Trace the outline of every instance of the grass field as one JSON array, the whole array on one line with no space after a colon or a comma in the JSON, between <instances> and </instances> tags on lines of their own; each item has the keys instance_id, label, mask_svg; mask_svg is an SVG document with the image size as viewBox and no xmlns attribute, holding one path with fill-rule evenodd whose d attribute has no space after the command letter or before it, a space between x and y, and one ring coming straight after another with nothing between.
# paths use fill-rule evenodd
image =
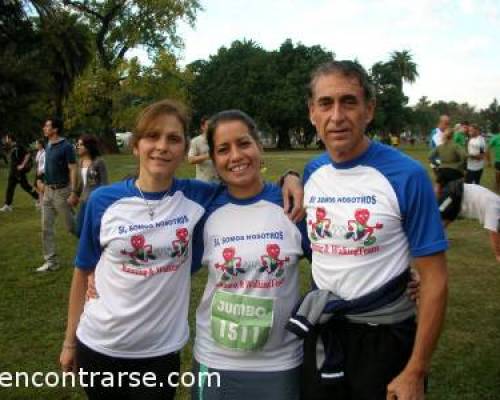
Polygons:
<instances>
[{"instance_id":1,"label":"grass field","mask_svg":"<svg viewBox=\"0 0 500 400\"><path fill-rule=\"evenodd\" d=\"M57 242L63 268L55 272L39 275L33 270L42 264L40 232L40 214L36 210L30 197L18 187L14 202L14 212L0 215L0 374L4 371L46 372L58 370L58 357L64 334L68 293L72 271L72 262L77 241L65 233L60 220L58 226ZM452 225L449 231L451 249L448 254L450 277L450 294L446 326L433 360L428 400L475 399L487 400L500 399L500 265L496 263L489 247L488 236L476 221L461 220ZM81 390L65 388L32 388L0 389L0 399L42 399L52 400L85 398ZM282 171L291 168L301 170L306 161L317 153L313 152L288 151L266 153L266 179L275 180ZM106 156L112 180L117 180L136 169L131 155ZM190 321L192 327L194 311L202 292L206 276L202 272L194 278ZM406 149L413 158L424 160L427 152L424 148ZM0 168L0 197L5 194L7 168ZM489 188L493 187L493 171L488 167L482 183ZM190 345L183 351L183 369L190 369ZM194 176L194 169L186 164L178 175L182 177ZM303 289L307 286L308 266L303 262L302 275ZM188 399L187 390L181 390L178 399Z\"/></svg>"}]
</instances>

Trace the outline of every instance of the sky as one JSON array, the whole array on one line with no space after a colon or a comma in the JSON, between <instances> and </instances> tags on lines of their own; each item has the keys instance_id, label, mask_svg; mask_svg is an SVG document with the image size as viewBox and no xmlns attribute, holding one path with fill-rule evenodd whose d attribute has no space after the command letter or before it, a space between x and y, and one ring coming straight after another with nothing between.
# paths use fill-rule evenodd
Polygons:
<instances>
[{"instance_id":1,"label":"sky","mask_svg":"<svg viewBox=\"0 0 500 400\"><path fill-rule=\"evenodd\" d=\"M179 25L179 33L184 41L184 48L181 52L181 63L186 64L198 59L207 59L222 46L229 47L234 40L251 39L267 50L277 49L288 38L308 46L317 45L335 53L337 59L358 59L365 68L370 68L376 62L389 60L391 51L409 49L418 67L419 77L415 83L404 87L405 94L410 97L410 104L415 104L421 96L426 96L433 101L439 100L465 102L480 108L487 107L495 97L500 100L500 0L246 0L201 0L203 10L198 13L194 28L184 24Z\"/></svg>"}]
</instances>

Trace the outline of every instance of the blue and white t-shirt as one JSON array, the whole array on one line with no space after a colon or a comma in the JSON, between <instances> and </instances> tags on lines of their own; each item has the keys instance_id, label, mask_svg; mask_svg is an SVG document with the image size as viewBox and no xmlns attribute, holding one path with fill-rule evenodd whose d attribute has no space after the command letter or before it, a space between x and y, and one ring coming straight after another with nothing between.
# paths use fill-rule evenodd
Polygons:
<instances>
[{"instance_id":1,"label":"blue and white t-shirt","mask_svg":"<svg viewBox=\"0 0 500 400\"><path fill-rule=\"evenodd\" d=\"M372 292L408 268L411 257L425 256L447 250L447 244L432 186L426 172L420 164L398 151L378 143L371 143L368 149L356 159L341 163L334 163L327 153L306 164L304 175L305 206L307 211L307 222L312 251L312 273L315 284L321 289L327 289L345 299L353 299Z\"/></svg>"},{"instance_id":2,"label":"blue and white t-shirt","mask_svg":"<svg viewBox=\"0 0 500 400\"><path fill-rule=\"evenodd\" d=\"M444 134L441 130L440 128L435 128L431 131L431 135L430 147L433 149L441 145L444 141Z\"/></svg>"},{"instance_id":3,"label":"blue and white t-shirt","mask_svg":"<svg viewBox=\"0 0 500 400\"><path fill-rule=\"evenodd\" d=\"M84 224L75 262L76 268L95 269L95 282L99 298L90 300L86 305L77 330L77 338L91 349L110 356L129 358L140 358L160 356L181 349L188 340L189 333L187 320L190 291L190 271L192 255L191 241L194 228L203 215L207 206L216 194L217 187L193 180L174 180L170 190L162 193L144 193L147 203L136 187L133 178L94 190L87 204ZM149 216L152 209L154 216Z\"/></svg>"},{"instance_id":4,"label":"blue and white t-shirt","mask_svg":"<svg viewBox=\"0 0 500 400\"><path fill-rule=\"evenodd\" d=\"M204 265L209 267L208 281L196 314L196 335L194 347L194 357L200 363L212 368L227 370L254 371L281 371L297 367L302 361L302 344L294 335L285 330L285 325L299 297L299 281L298 262L302 255L310 256L310 246L304 224L294 225L283 212L281 189L271 184L266 184L262 192L253 198L242 200L235 199L226 192L219 195L196 230L193 246L203 248L202 260L193 257L194 268Z\"/></svg>"}]
</instances>

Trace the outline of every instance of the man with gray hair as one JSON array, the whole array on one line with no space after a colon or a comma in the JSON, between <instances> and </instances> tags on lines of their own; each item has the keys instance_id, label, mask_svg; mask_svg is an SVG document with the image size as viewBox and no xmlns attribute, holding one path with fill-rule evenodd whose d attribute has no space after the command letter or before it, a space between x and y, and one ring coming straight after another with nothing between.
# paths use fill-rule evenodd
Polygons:
<instances>
[{"instance_id":1,"label":"man with gray hair","mask_svg":"<svg viewBox=\"0 0 500 400\"><path fill-rule=\"evenodd\" d=\"M447 294L446 241L431 183L423 166L398 151L379 143L371 142L365 132L375 113L374 91L366 71L353 61L331 61L318 67L312 74L309 97L309 115L327 151L307 164L304 173L304 202L307 213L308 234L311 239L313 290L306 298L306 307L298 307L298 313L290 319L288 327L296 333L302 331L305 338L303 397L309 399L371 399L424 399L424 378L429 370L431 357L440 334L445 313ZM421 276L419 313L417 319L414 304L409 301L406 291L411 261ZM308 320L312 315L317 323Z\"/></svg>"}]
</instances>

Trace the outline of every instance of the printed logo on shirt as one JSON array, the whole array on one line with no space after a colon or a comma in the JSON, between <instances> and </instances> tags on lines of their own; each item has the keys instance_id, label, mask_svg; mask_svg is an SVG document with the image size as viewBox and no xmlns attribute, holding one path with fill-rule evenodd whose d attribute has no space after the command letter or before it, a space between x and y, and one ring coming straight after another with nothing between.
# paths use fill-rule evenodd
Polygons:
<instances>
[{"instance_id":1,"label":"printed logo on shirt","mask_svg":"<svg viewBox=\"0 0 500 400\"><path fill-rule=\"evenodd\" d=\"M325 208L319 206L316 210L316 220L308 220L308 224L310 227L309 233L309 237L312 242L315 242L322 239L343 239L347 231L346 226L336 225L332 223L331 219L326 217L327 213Z\"/></svg>"},{"instance_id":2,"label":"printed logo on shirt","mask_svg":"<svg viewBox=\"0 0 500 400\"><path fill-rule=\"evenodd\" d=\"M247 271L242 267L242 261L241 257L236 257L235 255L236 251L234 247L230 247L228 248L224 248L222 255L224 261L221 263L215 263L215 268L223 271L222 281L226 281L231 280L232 277L236 277L239 273L243 274Z\"/></svg>"},{"instance_id":3,"label":"printed logo on shirt","mask_svg":"<svg viewBox=\"0 0 500 400\"><path fill-rule=\"evenodd\" d=\"M374 244L377 240L374 235L374 231L378 230L383 228L383 224L378 222L374 225L371 226L367 223L370 217L370 213L368 209L357 209L354 213L354 220L348 220L347 225L348 232L344 235L346 239L351 239L354 241L359 241L363 240L363 244L368 247Z\"/></svg>"},{"instance_id":4,"label":"printed logo on shirt","mask_svg":"<svg viewBox=\"0 0 500 400\"><path fill-rule=\"evenodd\" d=\"M276 278L280 278L285 272L285 268L288 264L291 259L287 256L282 259L279 258L280 252L280 248L278 244L268 244L266 247L266 254L261 256L261 267L259 268L259 272L266 272L270 275L275 274Z\"/></svg>"},{"instance_id":5,"label":"printed logo on shirt","mask_svg":"<svg viewBox=\"0 0 500 400\"><path fill-rule=\"evenodd\" d=\"M129 257L129 265L123 264L121 269L125 272L137 275L150 276L160 273L167 272L176 272L186 259L188 254L189 232L186 227L176 229L176 238L171 242L171 246L165 247L158 247L154 249L151 244L146 244L146 238L141 234L130 237L130 244L133 250L122 249L119 253ZM172 263L159 266L151 266L150 264L158 259L158 258L167 256L175 261Z\"/></svg>"},{"instance_id":6,"label":"printed logo on shirt","mask_svg":"<svg viewBox=\"0 0 500 400\"><path fill-rule=\"evenodd\" d=\"M308 221L310 226L311 250L315 252L326 255L343 256L365 256L379 252L381 247L373 245L378 241L375 235L375 231L383 228L383 224L378 222L373 225L369 224L370 212L367 208L354 210L354 219L347 220L347 224L340 229L331 223L330 219L326 217L326 210L320 206L316 211L316 221ZM335 242L335 239L350 240L357 242L362 243L362 246L356 247L348 247ZM333 239L328 243L318 243L319 239ZM333 232L332 226L335 227Z\"/></svg>"},{"instance_id":7,"label":"printed logo on shirt","mask_svg":"<svg viewBox=\"0 0 500 400\"><path fill-rule=\"evenodd\" d=\"M219 288L232 289L252 288L267 289L281 287L285 281L284 275L285 269L290 263L290 257L279 258L281 250L278 244L272 243L265 246L265 254L261 256L258 260L244 260L240 257L236 255L237 251L234 247L226 247L222 252L223 261L214 263L215 269L223 272L219 281L215 286ZM242 279L240 275L247 274L251 270L257 272L257 279Z\"/></svg>"},{"instance_id":8,"label":"printed logo on shirt","mask_svg":"<svg viewBox=\"0 0 500 400\"><path fill-rule=\"evenodd\" d=\"M189 223L189 218L185 215L183 215L178 217L166 219L149 223L140 223L136 224L122 225L118 226L118 235L127 235L133 232L142 231L153 229L164 228L169 227L175 225L183 225Z\"/></svg>"},{"instance_id":9,"label":"printed logo on shirt","mask_svg":"<svg viewBox=\"0 0 500 400\"><path fill-rule=\"evenodd\" d=\"M189 233L187 228L178 228L176 231L176 237L178 238L172 241L172 248L171 257L176 258L181 258L186 256L189 242L188 237L189 237Z\"/></svg>"},{"instance_id":10,"label":"printed logo on shirt","mask_svg":"<svg viewBox=\"0 0 500 400\"><path fill-rule=\"evenodd\" d=\"M133 249L130 252L125 249L121 249L121 254L129 256L129 263L135 266L140 266L146 264L151 260L156 260L156 257L153 253L153 249L152 245L147 245L144 235L135 235L130 238L130 243Z\"/></svg>"},{"instance_id":11,"label":"printed logo on shirt","mask_svg":"<svg viewBox=\"0 0 500 400\"><path fill-rule=\"evenodd\" d=\"M327 213L326 214L326 209L322 207L318 207L316 210L316 221L310 220L309 219L308 223L311 227L310 236L311 241L316 241L320 239L328 238L332 238L332 233L330 230L331 223L331 219L326 217Z\"/></svg>"}]
</instances>

